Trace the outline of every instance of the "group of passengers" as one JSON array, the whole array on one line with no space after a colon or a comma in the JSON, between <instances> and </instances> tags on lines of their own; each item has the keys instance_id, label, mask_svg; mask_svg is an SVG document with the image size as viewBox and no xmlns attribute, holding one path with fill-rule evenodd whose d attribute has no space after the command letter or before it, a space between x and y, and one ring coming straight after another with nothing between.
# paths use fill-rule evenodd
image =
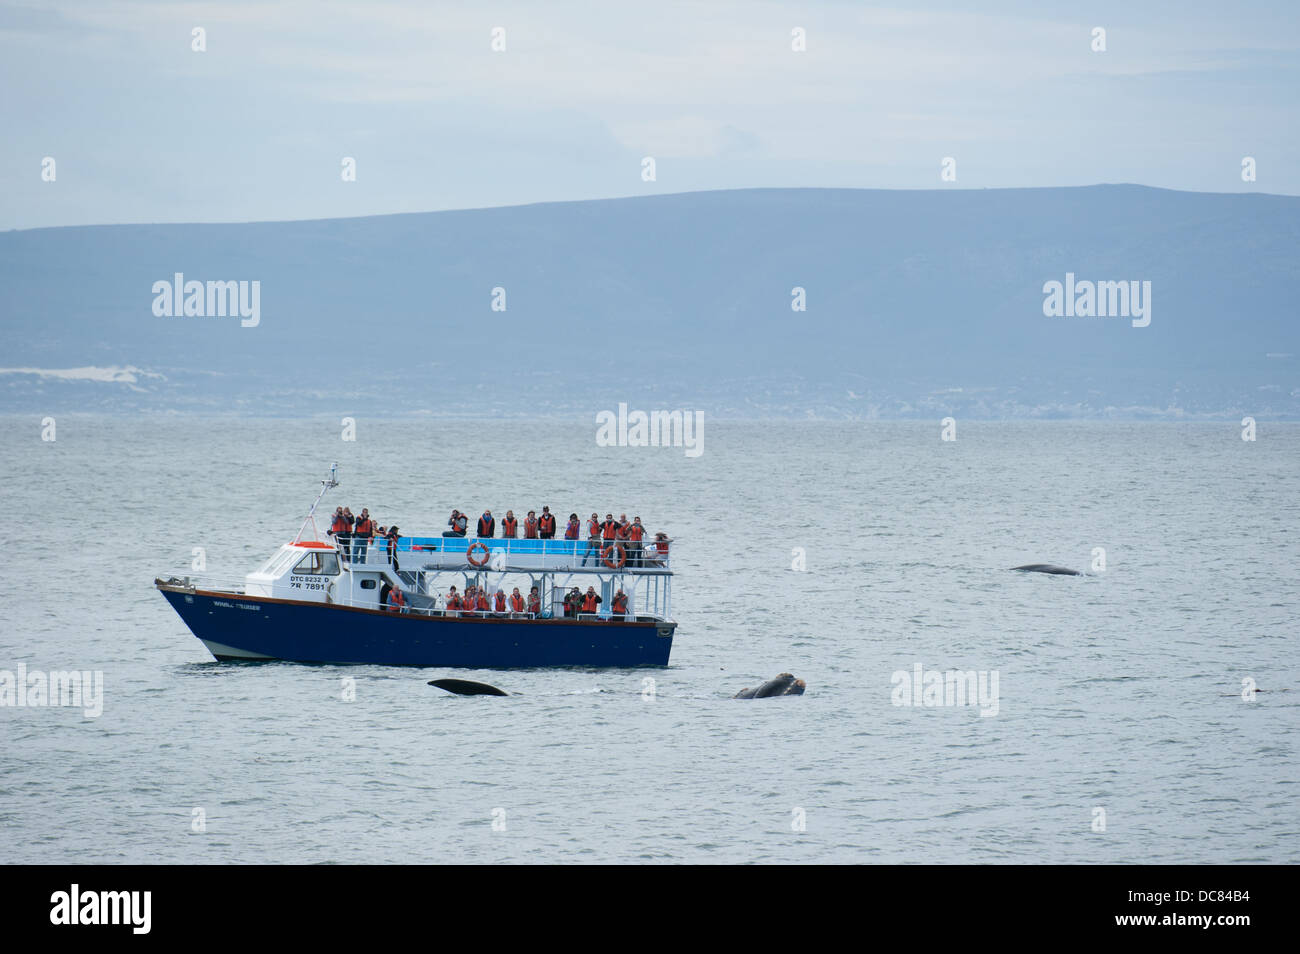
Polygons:
<instances>
[{"instance_id":1,"label":"group of passengers","mask_svg":"<svg viewBox=\"0 0 1300 954\"><path fill-rule=\"evenodd\" d=\"M582 567L599 559L616 568L629 567L662 566L667 557L671 540L665 532L655 533L653 541L646 541L647 531L638 515L629 521L625 513L616 521L611 513L607 513L603 522L595 511L586 522L587 545L583 555ZM556 535L557 520L545 505L540 515L530 509L521 525L511 509L501 521L501 538L518 539L522 530L522 539L553 539ZM453 508L444 537L468 537L469 517ZM487 508L477 520L475 537L492 538L496 537L497 522L491 510ZM576 541L581 539L583 524L576 513L570 513L561 539Z\"/></svg>"},{"instance_id":2,"label":"group of passengers","mask_svg":"<svg viewBox=\"0 0 1300 954\"><path fill-rule=\"evenodd\" d=\"M341 506L334 512L328 534L334 538L344 560L348 562L366 562L370 543L377 538L386 540L389 559L397 569L396 553L399 529L396 523L390 527L378 525L371 517L367 508L362 508L360 516L354 516L349 508Z\"/></svg>"},{"instance_id":3,"label":"group of passengers","mask_svg":"<svg viewBox=\"0 0 1300 954\"><path fill-rule=\"evenodd\" d=\"M585 594L581 593L580 588L575 585L564 597L564 617L569 618L579 618L581 614L596 614L603 599L595 590L593 586L589 586ZM627 618L628 610L628 598L621 588L613 596L611 603L611 618Z\"/></svg>"}]
</instances>

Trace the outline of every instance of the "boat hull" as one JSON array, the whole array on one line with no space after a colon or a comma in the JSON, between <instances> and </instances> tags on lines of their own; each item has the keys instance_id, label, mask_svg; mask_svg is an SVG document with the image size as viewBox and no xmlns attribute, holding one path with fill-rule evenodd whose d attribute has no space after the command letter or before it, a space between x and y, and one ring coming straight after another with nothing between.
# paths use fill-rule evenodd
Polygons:
<instances>
[{"instance_id":1,"label":"boat hull","mask_svg":"<svg viewBox=\"0 0 1300 954\"><path fill-rule=\"evenodd\" d=\"M608 667L667 666L676 624L662 621L625 622L554 619L463 618L401 614L329 604L273 599L158 584L159 589L178 615L218 660L277 660L314 663L473 668Z\"/></svg>"}]
</instances>

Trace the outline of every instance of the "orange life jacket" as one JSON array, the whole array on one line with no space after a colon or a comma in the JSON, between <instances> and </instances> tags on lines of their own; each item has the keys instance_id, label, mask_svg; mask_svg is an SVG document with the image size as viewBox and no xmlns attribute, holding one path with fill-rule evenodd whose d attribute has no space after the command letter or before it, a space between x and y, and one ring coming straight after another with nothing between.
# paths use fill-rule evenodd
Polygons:
<instances>
[{"instance_id":1,"label":"orange life jacket","mask_svg":"<svg viewBox=\"0 0 1300 954\"><path fill-rule=\"evenodd\" d=\"M540 600L538 596L530 594L528 602L528 612L535 614L540 613Z\"/></svg>"},{"instance_id":2,"label":"orange life jacket","mask_svg":"<svg viewBox=\"0 0 1300 954\"><path fill-rule=\"evenodd\" d=\"M480 517L477 523L477 531L479 537L489 537L493 535L495 527L495 519Z\"/></svg>"},{"instance_id":3,"label":"orange life jacket","mask_svg":"<svg viewBox=\"0 0 1300 954\"><path fill-rule=\"evenodd\" d=\"M588 532L589 538L595 538L599 537L601 524L597 519L592 519L588 521Z\"/></svg>"},{"instance_id":4,"label":"orange life jacket","mask_svg":"<svg viewBox=\"0 0 1300 954\"><path fill-rule=\"evenodd\" d=\"M630 524L619 524L617 532L618 539L624 540L628 539Z\"/></svg>"},{"instance_id":5,"label":"orange life jacket","mask_svg":"<svg viewBox=\"0 0 1300 954\"><path fill-rule=\"evenodd\" d=\"M587 613L595 613L597 610L597 606L600 601L600 597L594 593L588 593L583 596L582 608L582 612Z\"/></svg>"},{"instance_id":6,"label":"orange life jacket","mask_svg":"<svg viewBox=\"0 0 1300 954\"><path fill-rule=\"evenodd\" d=\"M602 525L603 533L603 538L607 541L616 539L618 532L618 526L615 521L609 520Z\"/></svg>"},{"instance_id":7,"label":"orange life jacket","mask_svg":"<svg viewBox=\"0 0 1300 954\"><path fill-rule=\"evenodd\" d=\"M537 538L538 523L536 518L525 518L524 527L524 538L533 539Z\"/></svg>"},{"instance_id":8,"label":"orange life jacket","mask_svg":"<svg viewBox=\"0 0 1300 954\"><path fill-rule=\"evenodd\" d=\"M490 611L490 605L486 596L484 593L480 592L477 599L476 609L480 611Z\"/></svg>"},{"instance_id":9,"label":"orange life jacket","mask_svg":"<svg viewBox=\"0 0 1300 954\"><path fill-rule=\"evenodd\" d=\"M450 611L455 610L460 610L462 605L458 595L450 595L446 602L446 609Z\"/></svg>"},{"instance_id":10,"label":"orange life jacket","mask_svg":"<svg viewBox=\"0 0 1300 954\"><path fill-rule=\"evenodd\" d=\"M504 593L501 591L497 591L495 598L495 610L498 612L504 612L506 608L506 602Z\"/></svg>"},{"instance_id":11,"label":"orange life jacket","mask_svg":"<svg viewBox=\"0 0 1300 954\"><path fill-rule=\"evenodd\" d=\"M503 538L515 538L517 533L517 519L509 517L503 518L502 526Z\"/></svg>"},{"instance_id":12,"label":"orange life jacket","mask_svg":"<svg viewBox=\"0 0 1300 954\"><path fill-rule=\"evenodd\" d=\"M580 523L576 520L568 523L565 534L565 539L575 540L579 537L580 531Z\"/></svg>"},{"instance_id":13,"label":"orange life jacket","mask_svg":"<svg viewBox=\"0 0 1300 954\"><path fill-rule=\"evenodd\" d=\"M544 533L554 534L556 523L554 514L544 513L539 519L539 530Z\"/></svg>"},{"instance_id":14,"label":"orange life jacket","mask_svg":"<svg viewBox=\"0 0 1300 954\"><path fill-rule=\"evenodd\" d=\"M525 603L524 598L520 595L513 594L510 598L510 607L513 612L524 612Z\"/></svg>"},{"instance_id":15,"label":"orange life jacket","mask_svg":"<svg viewBox=\"0 0 1300 954\"><path fill-rule=\"evenodd\" d=\"M358 519L355 524L354 529L355 533L362 536L369 536L373 534L373 521L368 518L363 519Z\"/></svg>"},{"instance_id":16,"label":"orange life jacket","mask_svg":"<svg viewBox=\"0 0 1300 954\"><path fill-rule=\"evenodd\" d=\"M331 533L339 533L344 532L348 529L346 520L342 514L336 514L333 519L331 526Z\"/></svg>"},{"instance_id":17,"label":"orange life jacket","mask_svg":"<svg viewBox=\"0 0 1300 954\"><path fill-rule=\"evenodd\" d=\"M628 602L625 594L616 594L613 599L612 608L613 613L618 614L626 614L628 607Z\"/></svg>"},{"instance_id":18,"label":"orange life jacket","mask_svg":"<svg viewBox=\"0 0 1300 954\"><path fill-rule=\"evenodd\" d=\"M399 608L407 605L401 590L396 588L390 589L390 603Z\"/></svg>"},{"instance_id":19,"label":"orange life jacket","mask_svg":"<svg viewBox=\"0 0 1300 954\"><path fill-rule=\"evenodd\" d=\"M645 530L644 526L633 523L628 529L628 538L634 542L640 542L643 538Z\"/></svg>"}]
</instances>

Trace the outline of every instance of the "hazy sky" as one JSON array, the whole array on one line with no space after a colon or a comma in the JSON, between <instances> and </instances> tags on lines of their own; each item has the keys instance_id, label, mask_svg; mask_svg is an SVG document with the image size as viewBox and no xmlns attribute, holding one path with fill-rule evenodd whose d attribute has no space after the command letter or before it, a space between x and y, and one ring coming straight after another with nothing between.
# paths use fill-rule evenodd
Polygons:
<instances>
[{"instance_id":1,"label":"hazy sky","mask_svg":"<svg viewBox=\"0 0 1300 954\"><path fill-rule=\"evenodd\" d=\"M755 186L967 188L1132 182L1186 190L1300 193L1300 2L917 2L888 7L849 2L397 2L70 0L30 3L0 0L0 229L119 222L232 221L331 217ZM956 159L956 183L939 179L943 157ZM1244 156L1257 160L1257 182L1242 182ZM341 180L343 157L356 160L356 182ZM657 181L642 180L644 156L655 157ZM1093 52L1093 28L1105 28L1106 52ZM806 30L806 52L792 51L793 29ZM192 50L195 27L206 31L206 53ZM505 51L491 49L495 26L505 29ZM42 181L44 157L54 158L55 181Z\"/></svg>"}]
</instances>

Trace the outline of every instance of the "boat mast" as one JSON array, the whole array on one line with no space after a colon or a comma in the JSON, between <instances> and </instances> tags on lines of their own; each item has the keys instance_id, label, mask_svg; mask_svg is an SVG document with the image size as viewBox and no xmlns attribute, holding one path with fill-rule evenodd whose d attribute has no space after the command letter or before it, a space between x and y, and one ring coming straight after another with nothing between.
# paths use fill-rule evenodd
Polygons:
<instances>
[{"instance_id":1,"label":"boat mast","mask_svg":"<svg viewBox=\"0 0 1300 954\"><path fill-rule=\"evenodd\" d=\"M336 475L338 465L335 461L331 466L329 478L321 481L322 489L310 508L306 518L293 542L299 543L304 532L310 523L313 533L312 539L319 540L319 532L314 520L314 514L320 501L328 490L339 485Z\"/></svg>"}]
</instances>

